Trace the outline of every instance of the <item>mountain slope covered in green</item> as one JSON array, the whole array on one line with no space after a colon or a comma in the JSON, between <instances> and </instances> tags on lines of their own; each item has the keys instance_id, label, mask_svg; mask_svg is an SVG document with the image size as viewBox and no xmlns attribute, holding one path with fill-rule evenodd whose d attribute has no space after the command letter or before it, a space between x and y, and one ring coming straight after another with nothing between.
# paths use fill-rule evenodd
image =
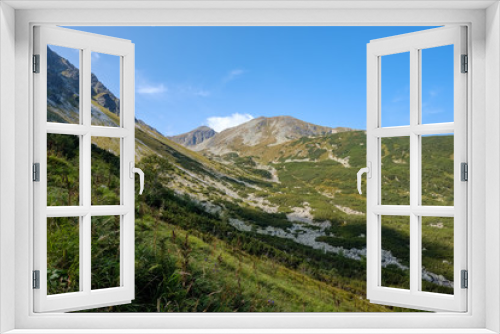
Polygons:
<instances>
[{"instance_id":1,"label":"mountain slope covered in green","mask_svg":"<svg viewBox=\"0 0 500 334\"><path fill-rule=\"evenodd\" d=\"M358 195L355 184L356 174L366 161L366 137L364 131L344 131L290 139L284 142L232 148L219 155L210 150L193 151L167 138L144 122L136 120L136 163L146 174L145 194L136 198L136 298L131 304L101 309L97 311L185 312L282 311L401 311L397 308L374 305L365 299L366 205L364 195ZM78 137L48 134L48 205L77 205L79 198ZM67 217L49 222L48 278L51 293L78 291L78 224ZM425 252L423 259L427 277L423 284L427 291L451 292L453 257L453 221L433 218L422 223ZM451 205L453 194L453 142L450 136L423 137L428 148L422 155L425 163L422 174L430 175L423 186L426 205ZM112 140L94 139L92 149L92 203L119 204L119 145ZM119 234L114 217L101 217L93 229L93 287L113 287L119 283L119 265L116 238ZM384 256L384 285L406 287L408 280L408 230L401 220L383 220ZM395 138L382 144L384 199L404 201L408 194L409 147L403 139ZM75 122L69 107L78 101L71 64L54 54L57 70L54 74L56 86L49 90L48 121ZM93 95L93 113L102 125L119 124L119 108L110 107L110 98L98 98L107 93L104 84L92 81L101 92Z\"/></svg>"}]
</instances>

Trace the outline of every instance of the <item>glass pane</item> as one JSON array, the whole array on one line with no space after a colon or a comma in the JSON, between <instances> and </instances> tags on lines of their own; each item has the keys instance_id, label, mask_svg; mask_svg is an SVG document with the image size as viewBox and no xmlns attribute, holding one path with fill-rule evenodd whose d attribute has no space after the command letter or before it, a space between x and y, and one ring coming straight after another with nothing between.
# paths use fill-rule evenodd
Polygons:
<instances>
[{"instance_id":1,"label":"glass pane","mask_svg":"<svg viewBox=\"0 0 500 334\"><path fill-rule=\"evenodd\" d=\"M120 138L96 137L92 137L92 146L91 150L92 162L91 168L92 178L92 192L91 205L120 205Z\"/></svg>"},{"instance_id":2,"label":"glass pane","mask_svg":"<svg viewBox=\"0 0 500 334\"><path fill-rule=\"evenodd\" d=\"M80 120L80 99L80 76L79 72L80 56L80 50L58 46L48 45L47 48L47 122L79 124Z\"/></svg>"},{"instance_id":3,"label":"glass pane","mask_svg":"<svg viewBox=\"0 0 500 334\"><path fill-rule=\"evenodd\" d=\"M120 57L96 52L91 52L91 67L92 71L91 84L91 124L97 126L105 126L120 127Z\"/></svg>"},{"instance_id":4,"label":"glass pane","mask_svg":"<svg viewBox=\"0 0 500 334\"><path fill-rule=\"evenodd\" d=\"M422 149L421 153L422 159L422 205L429 205L450 206L454 206L454 138L453 134L444 134L446 135L421 136Z\"/></svg>"},{"instance_id":5,"label":"glass pane","mask_svg":"<svg viewBox=\"0 0 500 334\"><path fill-rule=\"evenodd\" d=\"M80 205L79 196L79 183L80 171L79 167L80 153L80 137L75 135L51 134L47 134L47 206L69 206Z\"/></svg>"},{"instance_id":6,"label":"glass pane","mask_svg":"<svg viewBox=\"0 0 500 334\"><path fill-rule=\"evenodd\" d=\"M409 269L410 261L410 217L406 216L382 216L381 221L381 244L382 248L381 269L381 286L405 289L410 289L410 283Z\"/></svg>"},{"instance_id":7,"label":"glass pane","mask_svg":"<svg viewBox=\"0 0 500 334\"><path fill-rule=\"evenodd\" d=\"M453 294L454 260L454 219L449 217L421 217L422 237L422 291Z\"/></svg>"},{"instance_id":8,"label":"glass pane","mask_svg":"<svg viewBox=\"0 0 500 334\"><path fill-rule=\"evenodd\" d=\"M92 270L91 285L91 289L98 289L116 287L120 286L120 230L121 216L93 216L91 219L91 233L92 237L91 254L91 266Z\"/></svg>"},{"instance_id":9,"label":"glass pane","mask_svg":"<svg viewBox=\"0 0 500 334\"><path fill-rule=\"evenodd\" d=\"M410 55L408 51L403 53L383 56L381 58L381 122L383 127L400 126L406 126L410 124L410 92L409 88L410 82Z\"/></svg>"},{"instance_id":10,"label":"glass pane","mask_svg":"<svg viewBox=\"0 0 500 334\"><path fill-rule=\"evenodd\" d=\"M79 291L79 221L80 217L58 217L56 218L47 218L47 294L51 295Z\"/></svg>"},{"instance_id":11,"label":"glass pane","mask_svg":"<svg viewBox=\"0 0 500 334\"><path fill-rule=\"evenodd\" d=\"M392 138L381 138L381 159L382 163L381 170L381 179L382 195L381 197L382 205L410 205L410 167L409 163L410 155L410 141L409 137L394 137Z\"/></svg>"},{"instance_id":12,"label":"glass pane","mask_svg":"<svg viewBox=\"0 0 500 334\"><path fill-rule=\"evenodd\" d=\"M421 50L421 90L421 104L422 124L449 122L454 122L454 116L454 49L453 45L439 47Z\"/></svg>"}]
</instances>

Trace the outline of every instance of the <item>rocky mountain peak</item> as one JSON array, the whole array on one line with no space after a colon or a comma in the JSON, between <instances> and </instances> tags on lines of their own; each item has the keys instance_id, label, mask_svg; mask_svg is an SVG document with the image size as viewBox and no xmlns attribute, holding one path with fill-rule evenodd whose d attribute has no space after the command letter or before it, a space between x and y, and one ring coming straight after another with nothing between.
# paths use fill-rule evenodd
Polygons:
<instances>
[{"instance_id":1,"label":"rocky mountain peak","mask_svg":"<svg viewBox=\"0 0 500 334\"><path fill-rule=\"evenodd\" d=\"M206 140L211 138L217 134L213 129L207 126L201 126L191 131L183 134L174 136L168 137L173 141L186 147L191 147L200 144Z\"/></svg>"},{"instance_id":2,"label":"rocky mountain peak","mask_svg":"<svg viewBox=\"0 0 500 334\"><path fill-rule=\"evenodd\" d=\"M197 151L206 150L214 154L222 154L230 152L242 152L251 147L262 146L268 147L278 145L293 140L304 137L315 137L350 130L346 128L334 128L312 124L293 117L284 115L285 116L265 117L259 117L234 127L226 129L192 148Z\"/></svg>"}]
</instances>

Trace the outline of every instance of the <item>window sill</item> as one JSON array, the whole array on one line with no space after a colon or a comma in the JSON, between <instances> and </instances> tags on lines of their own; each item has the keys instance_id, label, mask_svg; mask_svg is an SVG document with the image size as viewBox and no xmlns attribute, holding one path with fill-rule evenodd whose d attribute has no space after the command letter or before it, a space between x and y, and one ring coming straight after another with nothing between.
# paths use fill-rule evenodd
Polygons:
<instances>
[{"instance_id":1,"label":"window sill","mask_svg":"<svg viewBox=\"0 0 500 334\"><path fill-rule=\"evenodd\" d=\"M234 334L240 333L244 334L335 334L421 334L487 334L496 332L485 329L238 329L208 329L204 330L198 329L156 329L142 330L136 329L124 330L120 329L98 330L56 329L52 330L48 329L41 330L33 329L26 329L22 330L14 330L6 332L5 334L85 334Z\"/></svg>"}]
</instances>

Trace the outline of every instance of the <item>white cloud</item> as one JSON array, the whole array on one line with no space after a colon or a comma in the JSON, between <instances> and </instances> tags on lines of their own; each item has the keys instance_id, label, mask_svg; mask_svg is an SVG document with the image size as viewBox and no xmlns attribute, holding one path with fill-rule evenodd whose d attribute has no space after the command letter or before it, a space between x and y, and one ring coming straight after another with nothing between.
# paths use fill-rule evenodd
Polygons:
<instances>
[{"instance_id":1,"label":"white cloud","mask_svg":"<svg viewBox=\"0 0 500 334\"><path fill-rule=\"evenodd\" d=\"M149 85L145 84L147 85L142 85L137 88L137 93L147 95L153 95L160 94L166 91L167 89L164 85L164 84L153 85Z\"/></svg>"},{"instance_id":2,"label":"white cloud","mask_svg":"<svg viewBox=\"0 0 500 334\"><path fill-rule=\"evenodd\" d=\"M223 80L224 82L228 82L233 80L237 77L240 76L246 72L245 70L239 69L236 69L232 70L225 76Z\"/></svg>"},{"instance_id":3,"label":"white cloud","mask_svg":"<svg viewBox=\"0 0 500 334\"><path fill-rule=\"evenodd\" d=\"M97 52L92 52L91 55L93 61L98 61L96 60L100 59L100 54Z\"/></svg>"},{"instance_id":4,"label":"white cloud","mask_svg":"<svg viewBox=\"0 0 500 334\"><path fill-rule=\"evenodd\" d=\"M231 115L224 117L211 117L207 118L207 125L216 131L220 132L228 128L234 127L241 124L253 119L254 117L249 114L245 114L235 113Z\"/></svg>"}]
</instances>

